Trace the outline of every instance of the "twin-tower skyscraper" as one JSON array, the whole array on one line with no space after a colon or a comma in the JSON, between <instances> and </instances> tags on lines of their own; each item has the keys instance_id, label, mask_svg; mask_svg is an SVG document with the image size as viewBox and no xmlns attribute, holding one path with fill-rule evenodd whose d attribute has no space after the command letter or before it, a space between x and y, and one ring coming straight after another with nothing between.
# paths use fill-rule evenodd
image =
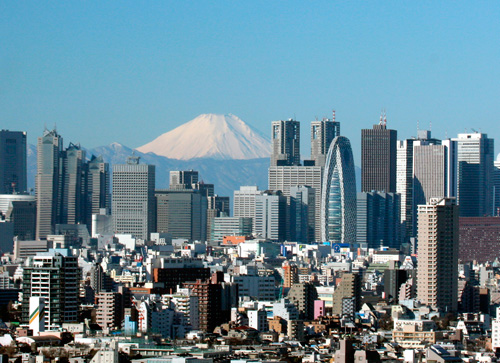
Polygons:
<instances>
[{"instance_id":1,"label":"twin-tower skyscraper","mask_svg":"<svg viewBox=\"0 0 500 363\"><path fill-rule=\"evenodd\" d=\"M321 240L336 243L356 243L356 185L354 164L350 142L346 137L340 136L340 123L335 120L335 111L331 120L327 118L311 122L311 158L301 164L300 151L300 122L292 119L272 122L272 146L271 165L269 169L269 189L282 191L285 196L298 198L290 194L295 191L294 187L301 186L309 188L314 196L314 206L309 206L309 216L314 213L314 240Z\"/></svg>"}]
</instances>

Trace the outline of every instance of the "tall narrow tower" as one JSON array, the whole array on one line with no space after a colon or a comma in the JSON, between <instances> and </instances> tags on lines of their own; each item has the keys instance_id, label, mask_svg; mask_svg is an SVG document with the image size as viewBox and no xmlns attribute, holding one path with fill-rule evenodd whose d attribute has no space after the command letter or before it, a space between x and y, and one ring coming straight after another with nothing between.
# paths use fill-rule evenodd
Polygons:
<instances>
[{"instance_id":1,"label":"tall narrow tower","mask_svg":"<svg viewBox=\"0 0 500 363\"><path fill-rule=\"evenodd\" d=\"M362 156L361 163L362 175L361 186L362 192L380 191L391 192L396 192L396 153L397 131L388 129L385 114L380 119L379 125L373 125L373 129L363 129L361 140Z\"/></svg>"},{"instance_id":2,"label":"tall narrow tower","mask_svg":"<svg viewBox=\"0 0 500 363\"><path fill-rule=\"evenodd\" d=\"M272 143L271 166L296 166L300 165L300 122L295 120L290 119L285 121L272 121Z\"/></svg>"},{"instance_id":3,"label":"tall narrow tower","mask_svg":"<svg viewBox=\"0 0 500 363\"><path fill-rule=\"evenodd\" d=\"M43 136L38 138L37 153L37 172L35 181L36 185L37 210L36 233L37 239L44 239L53 232L53 227L56 223L60 223L61 214L60 203L62 197L61 192L61 157L63 141L61 136L54 130L45 130Z\"/></svg>"},{"instance_id":4,"label":"tall narrow tower","mask_svg":"<svg viewBox=\"0 0 500 363\"><path fill-rule=\"evenodd\" d=\"M431 198L430 203L425 205L418 205L418 244L417 297L424 304L450 311L456 311L458 298L458 282L459 218L459 209L454 198Z\"/></svg>"},{"instance_id":5,"label":"tall narrow tower","mask_svg":"<svg viewBox=\"0 0 500 363\"><path fill-rule=\"evenodd\" d=\"M332 119L325 118L320 121L311 121L311 159L315 161L314 166L325 166L326 158L329 147L334 138L340 135L340 122L337 122L335 118L335 111L333 111Z\"/></svg>"},{"instance_id":6,"label":"tall narrow tower","mask_svg":"<svg viewBox=\"0 0 500 363\"><path fill-rule=\"evenodd\" d=\"M26 132L11 131L5 130L0 130L0 194L11 194L15 192L19 193L23 193L27 191L27 165Z\"/></svg>"},{"instance_id":7,"label":"tall narrow tower","mask_svg":"<svg viewBox=\"0 0 500 363\"><path fill-rule=\"evenodd\" d=\"M487 134L479 133L471 133L469 134L459 134L457 139L452 139L457 142L457 172L458 176L457 189L457 197L460 208L460 212L463 217L485 216L492 215L493 211L493 174L494 152L494 140L487 137Z\"/></svg>"}]
</instances>

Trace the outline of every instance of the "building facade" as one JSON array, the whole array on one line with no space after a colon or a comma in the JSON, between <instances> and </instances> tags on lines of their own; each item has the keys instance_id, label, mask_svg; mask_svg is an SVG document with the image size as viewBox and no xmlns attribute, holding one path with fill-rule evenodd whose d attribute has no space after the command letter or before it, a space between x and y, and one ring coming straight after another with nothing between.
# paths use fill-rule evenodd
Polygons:
<instances>
[{"instance_id":1,"label":"building facade","mask_svg":"<svg viewBox=\"0 0 500 363\"><path fill-rule=\"evenodd\" d=\"M417 278L417 298L423 304L449 311L457 311L458 291L458 263L459 241L459 208L454 198L431 198L429 204L418 206L418 255Z\"/></svg>"},{"instance_id":2,"label":"building facade","mask_svg":"<svg viewBox=\"0 0 500 363\"><path fill-rule=\"evenodd\" d=\"M300 122L295 120L290 119L285 121L281 120L272 122L272 143L271 166L283 166L287 165L289 166L293 165L297 166L300 165Z\"/></svg>"},{"instance_id":3,"label":"building facade","mask_svg":"<svg viewBox=\"0 0 500 363\"><path fill-rule=\"evenodd\" d=\"M373 129L362 129L361 140L361 170L361 191L366 192L377 191L396 192L396 153L397 131L386 128L386 121L381 118L381 122L377 125L373 125Z\"/></svg>"},{"instance_id":4,"label":"building facade","mask_svg":"<svg viewBox=\"0 0 500 363\"><path fill-rule=\"evenodd\" d=\"M323 241L329 241L337 243L348 243L352 244L356 242L356 188L354 164L352 152L349 140L345 137L339 136L332 141L328 152L322 184L321 207L321 237Z\"/></svg>"},{"instance_id":5,"label":"building facade","mask_svg":"<svg viewBox=\"0 0 500 363\"><path fill-rule=\"evenodd\" d=\"M155 199L154 195L155 185L155 165L139 164L139 157L129 157L126 164L119 164L113 165L113 181L112 208L113 228L116 233L125 233L131 234L136 238L147 240L152 232L156 231L155 210Z\"/></svg>"},{"instance_id":6,"label":"building facade","mask_svg":"<svg viewBox=\"0 0 500 363\"><path fill-rule=\"evenodd\" d=\"M28 192L27 185L27 136L26 132L2 130L0 132L0 194L24 193Z\"/></svg>"}]
</instances>

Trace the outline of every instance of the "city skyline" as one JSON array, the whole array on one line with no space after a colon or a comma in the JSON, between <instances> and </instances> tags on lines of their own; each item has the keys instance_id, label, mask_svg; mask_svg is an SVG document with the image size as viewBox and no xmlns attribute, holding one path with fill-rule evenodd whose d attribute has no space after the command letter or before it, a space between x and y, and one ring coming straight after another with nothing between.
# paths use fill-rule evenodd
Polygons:
<instances>
[{"instance_id":1,"label":"city skyline","mask_svg":"<svg viewBox=\"0 0 500 363\"><path fill-rule=\"evenodd\" d=\"M268 122L275 120L293 118L303 122L330 116L333 108L337 110L337 119L344 125L341 133L352 141L355 161L359 160L359 130L377 122L380 109L386 109L389 127L397 130L400 137L406 139L416 134L417 129L431 129L436 137L445 138L475 128L498 140L500 132L496 126L499 109L496 100L500 75L495 62L500 52L494 35L499 33L500 4L490 2L475 4L448 2L404 5L396 2L380 4L341 4L319 3L313 7L303 4L234 4L222 2L211 4L149 4L145 6L129 3L117 8L109 4L54 4L50 8L29 2L20 4L6 3L2 8L3 20L0 26L5 52L0 73L3 83L0 114L6 129L28 131L28 142L32 144L45 125L50 128L55 124L66 140L94 147L116 142L135 148L203 113L234 113L263 133L268 135ZM309 150L308 139L302 138L302 150Z\"/></svg>"}]
</instances>

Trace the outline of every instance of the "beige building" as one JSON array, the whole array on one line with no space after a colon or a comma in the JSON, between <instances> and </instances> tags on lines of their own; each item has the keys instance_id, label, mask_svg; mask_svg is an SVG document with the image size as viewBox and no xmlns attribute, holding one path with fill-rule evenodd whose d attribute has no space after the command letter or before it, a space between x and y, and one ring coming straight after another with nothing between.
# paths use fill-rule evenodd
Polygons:
<instances>
[{"instance_id":1,"label":"beige building","mask_svg":"<svg viewBox=\"0 0 500 363\"><path fill-rule=\"evenodd\" d=\"M431 198L429 205L418 205L418 242L417 297L421 303L448 311L456 311L458 299L458 252L459 234L458 225L459 210L455 198Z\"/></svg>"}]
</instances>

